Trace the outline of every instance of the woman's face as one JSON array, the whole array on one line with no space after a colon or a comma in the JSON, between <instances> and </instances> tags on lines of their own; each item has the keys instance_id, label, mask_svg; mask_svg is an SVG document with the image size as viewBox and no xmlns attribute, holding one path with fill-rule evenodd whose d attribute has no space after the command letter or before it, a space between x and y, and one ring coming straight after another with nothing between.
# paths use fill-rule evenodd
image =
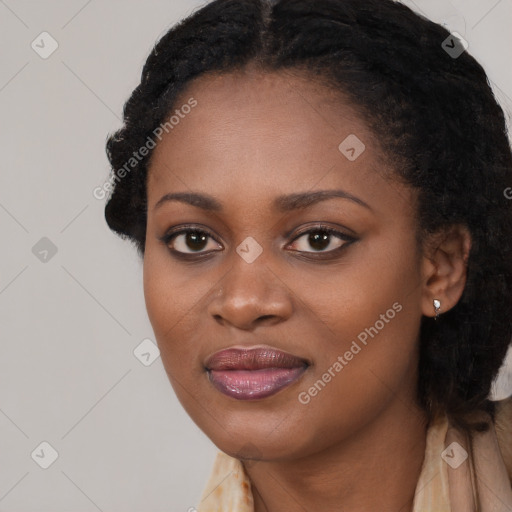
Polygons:
<instances>
[{"instance_id":1,"label":"woman's face","mask_svg":"<svg viewBox=\"0 0 512 512\"><path fill-rule=\"evenodd\" d=\"M186 412L220 449L233 456L277 460L313 454L340 442L384 414L411 414L416 392L419 326L424 304L421 254L415 240L415 196L409 188L384 179L385 163L377 145L362 119L333 93L296 75L247 73L200 77L187 89L176 105L178 120L158 144L152 156L147 187L148 213L143 285L148 313L169 379ZM217 371L207 371L207 359L218 351L234 347L246 350L262 345L296 356L285 363L270 351L263 354L267 359L251 359L253 366L243 366L243 353L228 353L217 360ZM173 200L168 194L204 195L202 201ZM286 368L270 370L268 361L274 357ZM165 239L165 235L188 228L192 232ZM194 108L179 108L194 103ZM325 228L339 233L327 234Z\"/></svg>"}]
</instances>

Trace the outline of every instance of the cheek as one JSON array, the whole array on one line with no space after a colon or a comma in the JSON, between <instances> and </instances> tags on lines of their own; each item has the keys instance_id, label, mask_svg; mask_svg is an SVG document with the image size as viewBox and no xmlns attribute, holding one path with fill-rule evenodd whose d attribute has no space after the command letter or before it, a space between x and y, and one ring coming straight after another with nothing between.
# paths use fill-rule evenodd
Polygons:
<instances>
[{"instance_id":1,"label":"cheek","mask_svg":"<svg viewBox=\"0 0 512 512\"><path fill-rule=\"evenodd\" d=\"M187 321L187 315L193 312L195 307L199 307L201 302L208 291L208 286L204 279L195 279L190 277L192 273L185 268L184 264L173 260L165 247L161 247L155 243L147 242L143 268L143 280L145 301L148 315L153 326L156 330L155 334L169 331L169 335L176 329L180 329L180 324Z\"/></svg>"},{"instance_id":2,"label":"cheek","mask_svg":"<svg viewBox=\"0 0 512 512\"><path fill-rule=\"evenodd\" d=\"M342 266L336 267L328 278L303 274L300 281L300 295L305 298L306 305L304 309L310 325L315 325L317 334L314 338L317 348L311 353L316 365L314 371L299 390L305 393L303 413L308 417L321 417L335 427L346 420L348 411L354 417L364 418L376 413L393 395L394 391L404 384L409 397L414 395L414 379L417 363L418 334L421 318L420 302L419 269L415 262L413 245L404 239L403 243L372 248L367 259L362 252Z\"/></svg>"},{"instance_id":3,"label":"cheek","mask_svg":"<svg viewBox=\"0 0 512 512\"><path fill-rule=\"evenodd\" d=\"M158 345L163 356L172 352L179 359L190 345L187 338L194 332L191 320L196 307L200 307L208 288L186 279L185 274L171 259L163 250L149 246L145 251L143 272L144 294L148 316L154 331ZM165 359L163 363L177 359L173 357Z\"/></svg>"},{"instance_id":4,"label":"cheek","mask_svg":"<svg viewBox=\"0 0 512 512\"><path fill-rule=\"evenodd\" d=\"M416 312L421 291L420 280L420 268L415 256L414 242L409 235L399 238L395 237L393 241L384 237L375 238L349 252L339 264L317 269L313 272L302 271L298 280L292 272L285 278L289 287L305 306L303 310L306 321L316 328L323 347L336 352L344 349L344 344L348 344L362 332L371 327L376 323L380 334L388 333L399 339L398 333L415 333L414 327L419 318ZM414 316L413 323L409 322L410 315ZM299 273L300 268L293 271Z\"/></svg>"},{"instance_id":5,"label":"cheek","mask_svg":"<svg viewBox=\"0 0 512 512\"><path fill-rule=\"evenodd\" d=\"M186 274L166 255L147 247L144 259L144 293L147 311L155 336L164 368L178 400L192 418L201 417L201 409L196 410L197 401L203 402L204 385L201 384L205 377L198 353L197 341L200 334L197 319L197 310L207 298L210 286L185 278Z\"/></svg>"}]
</instances>

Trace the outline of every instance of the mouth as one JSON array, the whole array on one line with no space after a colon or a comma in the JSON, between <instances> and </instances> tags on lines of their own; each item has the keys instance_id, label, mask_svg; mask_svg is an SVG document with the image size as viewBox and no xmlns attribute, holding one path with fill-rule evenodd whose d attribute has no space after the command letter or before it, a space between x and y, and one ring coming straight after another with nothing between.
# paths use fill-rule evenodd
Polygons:
<instances>
[{"instance_id":1,"label":"mouth","mask_svg":"<svg viewBox=\"0 0 512 512\"><path fill-rule=\"evenodd\" d=\"M243 349L233 348L220 351L208 358L204 365L208 375L209 380L216 389L226 395L239 400L257 400L273 395L298 380L310 365L308 361L288 353L269 347L259 347L251 349Z\"/></svg>"}]
</instances>

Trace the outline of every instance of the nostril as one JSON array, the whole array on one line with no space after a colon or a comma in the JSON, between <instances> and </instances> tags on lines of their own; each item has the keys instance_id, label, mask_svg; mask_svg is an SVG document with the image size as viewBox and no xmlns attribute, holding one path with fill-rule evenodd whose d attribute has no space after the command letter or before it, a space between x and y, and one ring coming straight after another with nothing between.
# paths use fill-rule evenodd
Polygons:
<instances>
[{"instance_id":1,"label":"nostril","mask_svg":"<svg viewBox=\"0 0 512 512\"><path fill-rule=\"evenodd\" d=\"M216 314L214 314L213 317L214 321L216 321L219 325L223 326L225 325L225 321L222 315Z\"/></svg>"}]
</instances>

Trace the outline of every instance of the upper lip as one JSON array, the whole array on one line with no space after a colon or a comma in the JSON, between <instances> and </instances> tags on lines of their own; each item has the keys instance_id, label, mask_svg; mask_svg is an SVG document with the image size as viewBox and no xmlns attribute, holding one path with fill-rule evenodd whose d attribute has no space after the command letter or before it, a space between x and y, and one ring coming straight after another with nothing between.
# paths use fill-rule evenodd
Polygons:
<instances>
[{"instance_id":1,"label":"upper lip","mask_svg":"<svg viewBox=\"0 0 512 512\"><path fill-rule=\"evenodd\" d=\"M233 347L219 351L208 357L204 364L206 370L253 370L267 368L295 368L309 365L308 361L302 358L269 346L261 346L253 348L237 348Z\"/></svg>"}]
</instances>

